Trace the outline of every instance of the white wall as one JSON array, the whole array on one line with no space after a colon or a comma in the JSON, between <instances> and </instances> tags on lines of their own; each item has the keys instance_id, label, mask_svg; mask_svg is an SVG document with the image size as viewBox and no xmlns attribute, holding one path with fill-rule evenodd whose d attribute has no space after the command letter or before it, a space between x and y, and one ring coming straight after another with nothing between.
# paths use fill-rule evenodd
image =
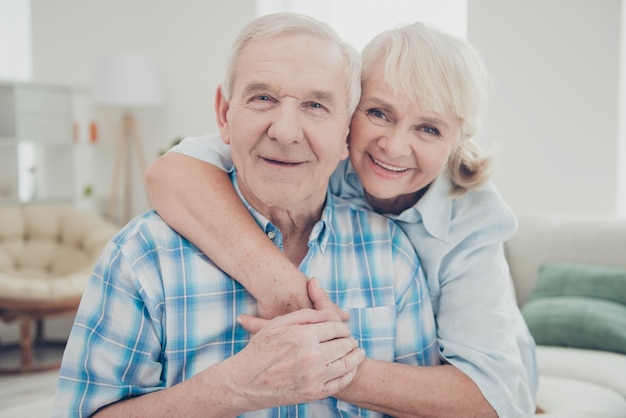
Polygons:
<instances>
[{"instance_id":1,"label":"white wall","mask_svg":"<svg viewBox=\"0 0 626 418\"><path fill-rule=\"evenodd\" d=\"M32 76L31 33L30 18L30 2L23 0L1 0L0 6L0 78L7 80L18 81L28 81Z\"/></svg>"},{"instance_id":2,"label":"white wall","mask_svg":"<svg viewBox=\"0 0 626 418\"><path fill-rule=\"evenodd\" d=\"M468 37L485 57L494 79L494 98L481 141L488 147L496 143L498 156L495 180L505 198L515 210L560 210L578 212L615 213L626 192L619 189L618 178L626 176L618 163L618 154L624 154L626 129L620 128L619 99L626 89L619 84L619 63L624 60L625 41L621 46L624 0L469 0ZM223 64L229 47L239 29L255 15L254 0L239 0L235 2L184 0L173 2L142 0L112 0L105 2L77 0L32 0L34 81L86 86L91 85L98 57L114 51L142 51L155 58L162 68L167 96L167 106L160 110L141 111L139 121L148 160L152 159L176 137L215 131L212 105L214 89L223 74ZM118 115L98 110L96 116L102 124L102 142L116 139ZM137 213L147 207L145 196L137 196L133 211Z\"/></svg>"},{"instance_id":3,"label":"white wall","mask_svg":"<svg viewBox=\"0 0 626 418\"><path fill-rule=\"evenodd\" d=\"M620 77L622 83L626 82L624 70L619 71L620 54L625 54L621 45L624 0L508 0L469 0L468 38L482 53L493 75L495 93L483 138L485 142L496 140L499 156L495 180L502 194L515 210L545 210L579 212L617 213L619 194L625 193L626 184L618 185L619 172L618 157L624 133L618 134L621 116L618 112Z\"/></svg>"},{"instance_id":4,"label":"white wall","mask_svg":"<svg viewBox=\"0 0 626 418\"><path fill-rule=\"evenodd\" d=\"M618 167L619 173L618 177L619 179L617 194L618 192L618 213L626 217L626 0L622 0L621 29L621 45L619 73L621 77L620 81L618 113L619 123L618 137L619 145L619 159L620 163Z\"/></svg>"},{"instance_id":5,"label":"white wall","mask_svg":"<svg viewBox=\"0 0 626 418\"><path fill-rule=\"evenodd\" d=\"M33 68L34 81L74 86L91 87L95 74L97 63L102 56L116 52L140 52L152 57L160 67L165 85L166 105L161 109L137 111L137 116L146 158L149 162L157 157L158 151L169 147L174 139L181 136L202 134L216 131L213 108L214 93L217 84L223 79L225 59L235 37L241 28L255 16L255 0L239 0L232 2L213 0L181 0L173 1L127 0L87 1L81 0L32 0ZM118 136L121 111L99 109L93 113L100 126L101 142L114 144ZM138 192L133 195L133 216L149 207L146 194ZM141 177L137 170L134 185L136 191L141 185ZM110 172L102 176L113 176Z\"/></svg>"}]
</instances>

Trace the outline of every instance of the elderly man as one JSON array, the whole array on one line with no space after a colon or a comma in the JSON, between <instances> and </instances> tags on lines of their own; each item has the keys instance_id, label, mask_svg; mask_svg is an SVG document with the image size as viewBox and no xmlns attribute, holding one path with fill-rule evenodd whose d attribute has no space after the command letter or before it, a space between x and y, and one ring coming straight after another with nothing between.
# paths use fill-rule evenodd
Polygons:
<instances>
[{"instance_id":1,"label":"elderly man","mask_svg":"<svg viewBox=\"0 0 626 418\"><path fill-rule=\"evenodd\" d=\"M221 136L231 147L235 169L230 177L240 197L265 233L308 277L319 277L309 284L313 301L325 306L336 304L351 315L345 324L336 309L301 310L267 321L252 337L239 323L239 316L256 314L256 302L247 291L203 255L195 246L169 228L153 210L133 220L108 244L86 290L63 359L53 416L250 416L383 416L331 397L352 382L365 354L370 359L417 365L439 364L432 309L419 262L409 241L393 223L370 212L351 207L328 193L328 179L339 161L347 157L346 139L351 114L359 99L359 66L356 52L340 40L331 28L309 18L288 13L260 17L244 28L234 46L224 86L217 89L215 108Z\"/></svg>"}]
</instances>

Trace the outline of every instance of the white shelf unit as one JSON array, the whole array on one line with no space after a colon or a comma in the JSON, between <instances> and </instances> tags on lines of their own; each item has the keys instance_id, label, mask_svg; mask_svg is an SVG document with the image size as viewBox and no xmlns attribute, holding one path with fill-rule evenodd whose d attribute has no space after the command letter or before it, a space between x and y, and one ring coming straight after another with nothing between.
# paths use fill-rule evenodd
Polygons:
<instances>
[{"instance_id":1,"label":"white shelf unit","mask_svg":"<svg viewBox=\"0 0 626 418\"><path fill-rule=\"evenodd\" d=\"M74 159L74 189L75 202L80 208L94 210L103 214L106 214L111 184L111 174L114 168L115 149L112 145L99 143L93 144L85 142L75 144L73 151ZM91 192L88 196L85 192L88 187Z\"/></svg>"},{"instance_id":2,"label":"white shelf unit","mask_svg":"<svg viewBox=\"0 0 626 418\"><path fill-rule=\"evenodd\" d=\"M0 82L0 203L34 202L54 202L73 203L84 208L93 209L105 213L114 158L114 149L110 144L90 143L87 138L91 119L91 104L88 91L67 87L28 83ZM85 195L85 188L91 189L91 195Z\"/></svg>"},{"instance_id":3,"label":"white shelf unit","mask_svg":"<svg viewBox=\"0 0 626 418\"><path fill-rule=\"evenodd\" d=\"M63 87L39 85L28 83L0 83L0 200L12 202L51 201L72 201L74 194L74 175L73 170L71 89Z\"/></svg>"}]
</instances>

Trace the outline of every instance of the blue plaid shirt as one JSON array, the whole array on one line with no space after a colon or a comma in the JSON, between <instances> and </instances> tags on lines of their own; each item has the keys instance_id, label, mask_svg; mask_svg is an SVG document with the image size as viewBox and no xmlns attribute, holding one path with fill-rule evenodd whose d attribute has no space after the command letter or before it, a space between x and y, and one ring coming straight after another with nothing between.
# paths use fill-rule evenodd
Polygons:
<instances>
[{"instance_id":1,"label":"blue plaid shirt","mask_svg":"<svg viewBox=\"0 0 626 418\"><path fill-rule=\"evenodd\" d=\"M249 334L237 324L236 317L242 313L256 314L256 301L242 286L223 272L196 247L174 231L152 210L130 222L106 247L92 275L84 295L64 355L54 407L54 417L84 417L111 403L173 386L214 364L238 353L249 342ZM354 208L329 193L321 219L314 227L309 240L309 250L299 268L308 277L316 276L334 302L350 313L350 330L369 358L418 365L440 365L432 307L423 274L413 246L403 232L390 221L369 211ZM311 403L285 406L244 414L245 417L361 416L376 417L383 415L331 398ZM282 247L282 236L279 230L253 209L249 208L260 226L278 247Z\"/></svg>"}]
</instances>

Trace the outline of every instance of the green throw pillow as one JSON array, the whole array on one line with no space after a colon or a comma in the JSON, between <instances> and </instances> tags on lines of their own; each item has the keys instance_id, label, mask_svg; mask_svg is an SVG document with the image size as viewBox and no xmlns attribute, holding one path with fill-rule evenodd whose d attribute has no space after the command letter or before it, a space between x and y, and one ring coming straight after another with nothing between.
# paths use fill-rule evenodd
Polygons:
<instances>
[{"instance_id":1,"label":"green throw pillow","mask_svg":"<svg viewBox=\"0 0 626 418\"><path fill-rule=\"evenodd\" d=\"M536 284L522 312L536 343L540 345L551 345L612 351L626 354L626 269L569 263L543 264Z\"/></svg>"}]
</instances>

